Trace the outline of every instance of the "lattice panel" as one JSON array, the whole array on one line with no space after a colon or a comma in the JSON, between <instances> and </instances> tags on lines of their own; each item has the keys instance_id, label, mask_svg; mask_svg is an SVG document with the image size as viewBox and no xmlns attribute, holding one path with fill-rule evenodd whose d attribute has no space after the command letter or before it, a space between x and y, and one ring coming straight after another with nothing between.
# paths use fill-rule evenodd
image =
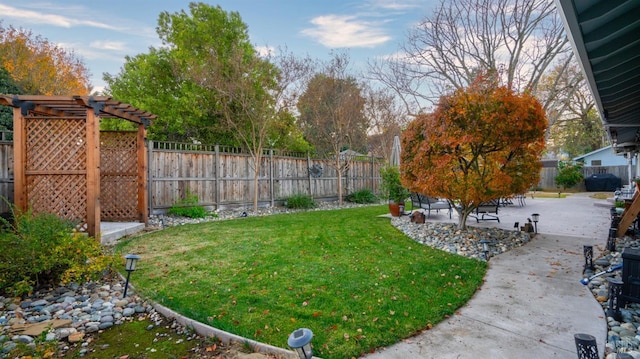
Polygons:
<instances>
[{"instance_id":1,"label":"lattice panel","mask_svg":"<svg viewBox=\"0 0 640 359\"><path fill-rule=\"evenodd\" d=\"M85 175L44 175L40 174L27 177L27 189L29 205L35 213L44 212L53 213L63 218L72 220L76 222L79 230L86 230L87 222L86 224L87 212L86 208L87 198L87 184Z\"/></svg>"},{"instance_id":2,"label":"lattice panel","mask_svg":"<svg viewBox=\"0 0 640 359\"><path fill-rule=\"evenodd\" d=\"M138 216L137 167L137 132L101 132L101 146L100 150L101 156L101 193L100 197L102 221L124 221L139 220Z\"/></svg>"},{"instance_id":3,"label":"lattice panel","mask_svg":"<svg viewBox=\"0 0 640 359\"><path fill-rule=\"evenodd\" d=\"M34 170L57 171L55 170L82 170L86 169L86 132L85 121L81 119L55 118L27 118L26 125L26 149L27 147L26 168L27 171Z\"/></svg>"},{"instance_id":4,"label":"lattice panel","mask_svg":"<svg viewBox=\"0 0 640 359\"><path fill-rule=\"evenodd\" d=\"M86 169L86 127L84 119L74 118L57 118L25 117L26 142L25 167L27 203L34 212L48 212L76 222L79 230L86 231L87 227L87 192ZM83 171L80 173L69 174L65 171ZM37 174L29 173L38 170Z\"/></svg>"}]
</instances>

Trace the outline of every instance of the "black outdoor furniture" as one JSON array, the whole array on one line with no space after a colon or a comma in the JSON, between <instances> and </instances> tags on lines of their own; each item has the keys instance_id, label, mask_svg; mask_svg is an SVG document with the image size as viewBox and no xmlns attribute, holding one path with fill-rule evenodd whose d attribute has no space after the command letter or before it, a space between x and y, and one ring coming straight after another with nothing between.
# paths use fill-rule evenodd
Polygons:
<instances>
[{"instance_id":1,"label":"black outdoor furniture","mask_svg":"<svg viewBox=\"0 0 640 359\"><path fill-rule=\"evenodd\" d=\"M482 202L474 211L475 215L471 215L476 219L477 222L491 220L496 220L499 224L500 220L498 216L498 212L500 204L500 199L496 199L484 202Z\"/></svg>"},{"instance_id":2,"label":"black outdoor furniture","mask_svg":"<svg viewBox=\"0 0 640 359\"><path fill-rule=\"evenodd\" d=\"M453 209L449 201L445 199L440 199L415 192L411 192L412 209L420 208L424 209L428 211L427 217L430 217L430 212L434 209L437 213L440 210L448 210L450 219L452 218L452 213Z\"/></svg>"}]
</instances>

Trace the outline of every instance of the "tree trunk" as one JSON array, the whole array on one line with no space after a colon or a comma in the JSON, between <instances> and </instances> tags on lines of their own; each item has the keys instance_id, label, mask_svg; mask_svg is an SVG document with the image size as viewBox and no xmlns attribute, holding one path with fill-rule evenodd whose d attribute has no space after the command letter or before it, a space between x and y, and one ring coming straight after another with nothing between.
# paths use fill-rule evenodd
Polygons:
<instances>
[{"instance_id":1,"label":"tree trunk","mask_svg":"<svg viewBox=\"0 0 640 359\"><path fill-rule=\"evenodd\" d=\"M342 200L342 169L339 167L338 166L337 173L337 178L338 184L337 182L338 196L338 203L340 207L341 207L343 203Z\"/></svg>"},{"instance_id":2,"label":"tree trunk","mask_svg":"<svg viewBox=\"0 0 640 359\"><path fill-rule=\"evenodd\" d=\"M336 166L337 180L338 200L338 205L341 207L343 203L342 200L342 169L339 151L336 155Z\"/></svg>"},{"instance_id":3,"label":"tree trunk","mask_svg":"<svg viewBox=\"0 0 640 359\"><path fill-rule=\"evenodd\" d=\"M254 191L253 196L253 211L257 213L258 205L258 200L259 192L258 194L259 186L259 166L261 162L262 154L262 148L260 148L253 157L255 162L253 167L254 171L253 188Z\"/></svg>"},{"instance_id":4,"label":"tree trunk","mask_svg":"<svg viewBox=\"0 0 640 359\"><path fill-rule=\"evenodd\" d=\"M259 176L259 171L255 171L254 176L253 185L254 193L253 204L253 208L254 212L257 212L258 206L258 200L259 180L258 182Z\"/></svg>"},{"instance_id":5,"label":"tree trunk","mask_svg":"<svg viewBox=\"0 0 640 359\"><path fill-rule=\"evenodd\" d=\"M456 208L456 212L458 213L458 221L457 228L461 230L465 230L467 229L466 222L468 218L468 217L473 211L473 209L469 210L465 209L460 209Z\"/></svg>"}]
</instances>

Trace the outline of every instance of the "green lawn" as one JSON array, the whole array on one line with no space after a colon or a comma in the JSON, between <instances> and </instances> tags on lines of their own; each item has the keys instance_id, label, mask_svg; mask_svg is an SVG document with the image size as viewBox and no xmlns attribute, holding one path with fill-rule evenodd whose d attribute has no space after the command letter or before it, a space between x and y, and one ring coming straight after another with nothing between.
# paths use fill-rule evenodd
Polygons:
<instances>
[{"instance_id":1,"label":"green lawn","mask_svg":"<svg viewBox=\"0 0 640 359\"><path fill-rule=\"evenodd\" d=\"M349 209L303 212L181 226L132 238L119 246L120 253L139 253L142 257L131 280L141 294L194 319L233 333L262 342L285 348L288 335L297 328L306 327L314 332L313 343L315 354L324 358L350 358L393 343L428 328L450 315L468 300L482 283L487 268L484 262L453 255L418 244L393 227L388 218L376 217L389 211L385 205Z\"/></svg>"}]
</instances>

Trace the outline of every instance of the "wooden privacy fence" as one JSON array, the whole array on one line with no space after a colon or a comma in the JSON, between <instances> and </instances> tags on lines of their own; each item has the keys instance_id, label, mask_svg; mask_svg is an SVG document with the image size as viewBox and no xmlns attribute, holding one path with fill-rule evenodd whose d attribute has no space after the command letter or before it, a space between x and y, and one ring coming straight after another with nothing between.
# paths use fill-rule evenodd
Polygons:
<instances>
[{"instance_id":1,"label":"wooden privacy fence","mask_svg":"<svg viewBox=\"0 0 640 359\"><path fill-rule=\"evenodd\" d=\"M254 175L253 158L239 149L215 145L207 145L149 141L148 147L150 212L156 213L172 206L177 203L189 193L197 195L201 206L221 207L247 205L253 203L254 189L253 185ZM258 189L258 200L261 205L274 205L294 195L309 195L316 199L337 198L337 171L329 165L329 160L310 158L308 154L271 150L266 150L259 166ZM382 162L375 158L366 156L350 160L348 168L342 175L343 195L362 189L367 189L377 193L380 181L379 170Z\"/></svg>"},{"instance_id":2,"label":"wooden privacy fence","mask_svg":"<svg viewBox=\"0 0 640 359\"><path fill-rule=\"evenodd\" d=\"M628 167L623 165L624 166L595 166L583 167L582 171L584 178L587 178L594 174L602 174L607 173L612 174L622 179L622 185L628 184ZM556 184L554 180L558 173L557 167L547 167L541 169L541 178L539 186L544 190L553 191L557 190ZM583 182L575 186L575 190L585 191L586 189ZM635 164L632 168L632 173L635 173Z\"/></svg>"},{"instance_id":3,"label":"wooden privacy fence","mask_svg":"<svg viewBox=\"0 0 640 359\"><path fill-rule=\"evenodd\" d=\"M253 203L253 167L251 155L239 149L221 146L149 141L147 146L148 166L148 207L151 213L160 213L177 203L188 193L197 194L200 205L216 208L247 206ZM337 199L337 173L328 160L312 158L305 154L273 150L266 150L260 166L258 192L260 205L277 205L287 198L297 194L309 195L316 199ZM118 220L123 216L128 216L136 199L132 189L110 188L111 176L128 178L134 176L135 163L117 159L124 158L122 144L112 151L110 137L102 132L103 157L101 163L103 174L100 180L103 186L101 200L103 214L106 220ZM380 176L378 171L383 164L379 159L371 157L359 157L349 161L349 169L342 174L343 195L364 189L379 193ZM13 143L9 140L0 141L0 195L13 202ZM610 173L620 177L623 185L628 183L627 166L583 167L585 179L593 174ZM546 190L556 190L555 177L557 173L556 166L541 169L541 181L539 186ZM0 213L8 212L10 208L4 201L0 201ZM125 141L130 148L133 139L123 138L117 141ZM585 190L583 182L576 189ZM121 167L114 167L116 163Z\"/></svg>"},{"instance_id":4,"label":"wooden privacy fence","mask_svg":"<svg viewBox=\"0 0 640 359\"><path fill-rule=\"evenodd\" d=\"M253 162L251 156L239 149L221 146L149 141L147 148L148 164L148 209L160 213L179 202L188 193L197 195L200 205L216 208L245 206L253 203ZM335 169L328 165L329 160L310 158L307 154L293 153L267 149L259 167L258 192L260 205L275 205L294 195L309 195L316 199L328 199L337 198L337 174ZM118 221L129 215L137 198L134 192L135 187L113 188L112 177L118 183L134 183L135 161L131 162L125 152L132 151L135 137L116 138L102 131L101 186L101 200L103 216L106 221ZM342 175L343 195L366 188L378 194L380 181L379 170L383 162L373 157L361 157L350 160L348 168ZM12 203L14 190L13 145L12 141L0 141L0 194ZM11 209L4 201L0 201L0 213L6 213ZM117 147L111 144L118 140Z\"/></svg>"}]
</instances>

